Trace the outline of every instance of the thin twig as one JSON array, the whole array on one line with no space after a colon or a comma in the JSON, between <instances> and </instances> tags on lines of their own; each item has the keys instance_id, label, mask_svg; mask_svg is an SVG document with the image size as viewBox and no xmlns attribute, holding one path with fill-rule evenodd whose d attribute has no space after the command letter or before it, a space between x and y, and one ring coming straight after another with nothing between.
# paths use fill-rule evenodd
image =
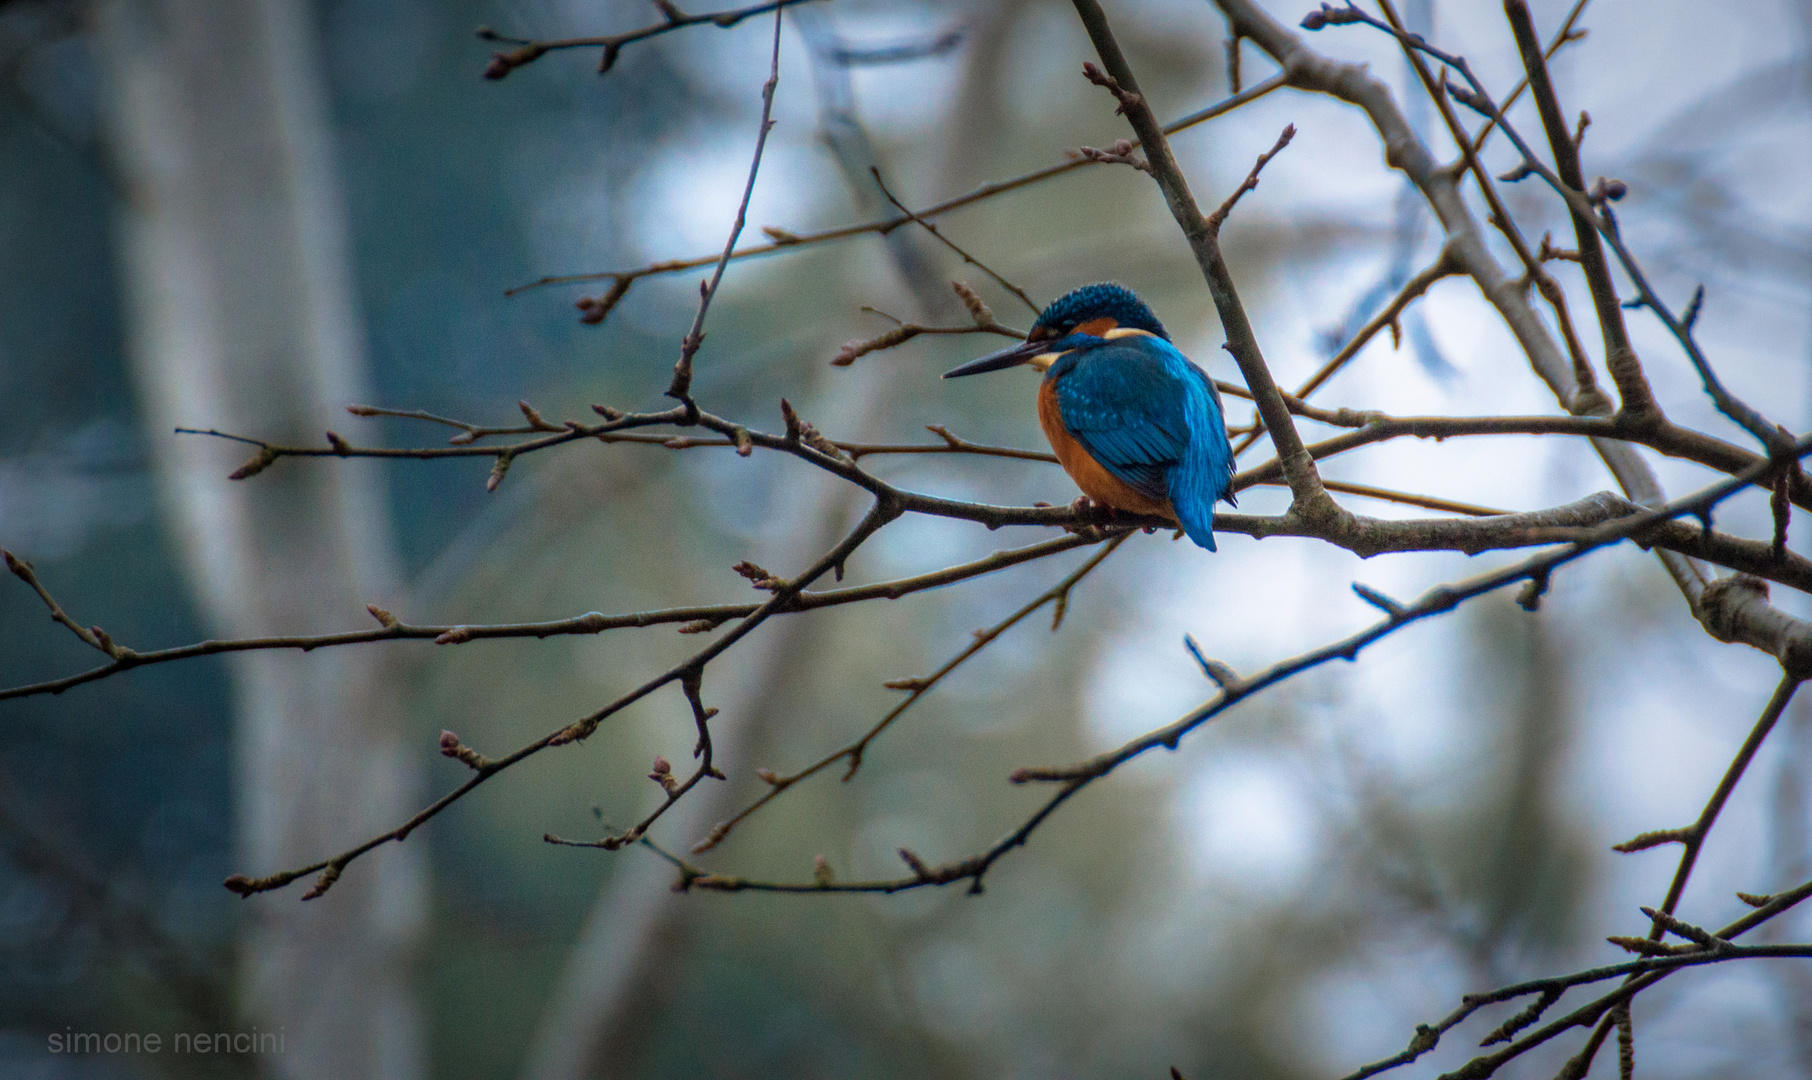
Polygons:
<instances>
[{"instance_id":1,"label":"thin twig","mask_svg":"<svg viewBox=\"0 0 1812 1080\"><path fill-rule=\"evenodd\" d=\"M1319 369L1300 385L1294 395L1286 395L1293 411L1300 412L1295 402L1306 404L1306 399L1349 363L1378 332L1388 327L1392 332L1393 344L1401 338L1399 319L1410 303L1424 294L1437 281L1463 272L1448 246L1444 246L1441 254L1430 266L1411 277L1391 300L1332 357ZM1236 457L1256 443L1263 430L1262 425L1234 446Z\"/></svg>"},{"instance_id":2,"label":"thin twig","mask_svg":"<svg viewBox=\"0 0 1812 1080\"><path fill-rule=\"evenodd\" d=\"M965 260L983 271L998 284L1021 300L1032 313L1035 319L1043 311L1022 289L1009 281L944 235L936 226L912 211L893 194L884 181L878 167L871 167L870 172L883 196L909 220L919 225L927 232Z\"/></svg>"},{"instance_id":3,"label":"thin twig","mask_svg":"<svg viewBox=\"0 0 1812 1080\"><path fill-rule=\"evenodd\" d=\"M350 405L346 411L353 415L363 417L384 417L427 421L459 429L459 433L451 437L450 442L455 445L469 444L481 438L503 435L531 434L540 431L547 431L547 427L534 425L506 427L487 427L445 417L423 410L386 408L366 405ZM194 429L177 429L190 431Z\"/></svg>"},{"instance_id":4,"label":"thin twig","mask_svg":"<svg viewBox=\"0 0 1812 1080\"><path fill-rule=\"evenodd\" d=\"M637 30L614 35L541 41L505 36L487 27L478 29L480 39L518 45L514 51L494 53L484 72L484 78L502 80L517 68L533 62L550 51L594 47L603 49L598 73L605 73L614 65L623 46L687 27L709 23L721 28L733 27L748 17L785 8L809 0L772 0L747 8L687 16L671 3L663 6L666 20Z\"/></svg>"},{"instance_id":5,"label":"thin twig","mask_svg":"<svg viewBox=\"0 0 1812 1080\"><path fill-rule=\"evenodd\" d=\"M1502 516L1511 512L1457 501L1360 484L1324 479L1323 484L1329 491L1450 513L1478 517Z\"/></svg>"},{"instance_id":6,"label":"thin twig","mask_svg":"<svg viewBox=\"0 0 1812 1080\"><path fill-rule=\"evenodd\" d=\"M1621 306L1595 226L1570 202L1569 210L1578 246L1578 258L1589 287L1604 339L1606 365L1618 389L1622 408L1638 419L1658 415L1660 411L1628 335ZM1521 53L1529 84L1561 181L1583 194L1585 185L1580 163L1578 145L1568 127L1548 72L1545 55L1536 36L1532 17L1524 0L1505 0L1504 6Z\"/></svg>"},{"instance_id":7,"label":"thin twig","mask_svg":"<svg viewBox=\"0 0 1812 1080\"><path fill-rule=\"evenodd\" d=\"M1027 335L997 323L989 310L970 289L959 282L957 292L971 305L973 321L971 325L950 327L927 326L895 320L895 326L872 338L851 340L845 343L831 362L832 366L849 366L862 356L891 349L924 335L962 335L986 333L1022 340ZM871 308L863 310L893 318Z\"/></svg>"},{"instance_id":8,"label":"thin twig","mask_svg":"<svg viewBox=\"0 0 1812 1080\"><path fill-rule=\"evenodd\" d=\"M232 652L292 649L303 651L392 640L430 640L436 644L453 645L475 641L597 634L614 629L680 624L682 632L703 633L756 613L761 604L727 604L650 610L607 616L595 611L567 619L520 623L488 624L411 625L383 612L389 619L374 629L317 635L297 635L205 641L156 651L136 652L121 647L122 659L78 674L39 683L0 689L0 700L55 693L136 667ZM1091 541L1076 534L1014 549L997 551L983 558L915 576L842 589L801 592L778 613L800 613L876 599L896 599L970 579L1083 546Z\"/></svg>"},{"instance_id":9,"label":"thin twig","mask_svg":"<svg viewBox=\"0 0 1812 1080\"><path fill-rule=\"evenodd\" d=\"M258 878L235 873L225 881L226 888L244 897L282 887L318 871L322 875L302 899L313 899L325 893L351 862L384 843L403 841L416 829L496 774L548 748L582 741L594 733L601 722L661 688L694 674L793 601L797 594L812 582L844 564L858 546L901 512L886 499L878 499L864 519L837 545L796 578L775 589L772 597L722 636L681 663L599 709L552 732L503 757L488 762L469 779L397 827L325 860Z\"/></svg>"},{"instance_id":10,"label":"thin twig","mask_svg":"<svg viewBox=\"0 0 1812 1080\"><path fill-rule=\"evenodd\" d=\"M1465 130L1444 87L1431 74L1418 50L1406 42L1417 35L1408 34L1389 0L1380 0L1380 7L1398 39L1405 56L1442 117L1451 137L1463 150L1462 165L1472 174L1488 209L1487 218L1507 240L1523 266L1523 281L1534 286L1553 311L1573 365L1574 391L1561 403L1574 415L1591 415L1612 412L1611 404L1597 385L1596 375L1578 341L1563 291L1546 271L1541 257L1531 251L1513 216L1498 195L1492 175L1484 166L1478 150L1484 135L1475 141ZM1569 23L1558 32L1548 48L1550 53L1561 47L1571 32ZM1631 412L1627 417L1633 423L1648 419L1660 419L1659 414ZM1527 86L1527 76L1517 85L1519 90ZM1576 6L1572 15L1576 17L1582 7Z\"/></svg>"},{"instance_id":11,"label":"thin twig","mask_svg":"<svg viewBox=\"0 0 1812 1080\"><path fill-rule=\"evenodd\" d=\"M638 823L620 834L613 834L596 841L572 841L549 834L543 835L544 842L566 846L589 847L612 851L644 839L650 827L705 777L724 780L726 776L713 765L714 747L708 723L719 711L715 708L707 707L702 700L702 665L687 670L678 680L694 717L698 738L694 753L700 764L685 782L674 781L669 763L663 758L656 758L655 771L649 776L661 784L666 798Z\"/></svg>"},{"instance_id":12,"label":"thin twig","mask_svg":"<svg viewBox=\"0 0 1812 1080\"><path fill-rule=\"evenodd\" d=\"M1708 938L1702 950L1648 957L1629 963L1593 969L1568 976L1528 981L1487 994L1467 995L1460 1008L1434 1026L1420 1025L1408 1050L1355 1072L1345 1080L1361 1080L1412 1061L1435 1046L1440 1036L1483 1006L1538 992L1544 995L1540 1007L1524 1011L1486 1039L1484 1045L1502 1041L1533 1022L1566 988L1616 977L1627 977L1637 990L1678 968L1739 958L1775 955L1812 955L1812 946L1787 946L1785 952L1730 946L1729 939L1749 926L1723 930ZM1797 687L1799 678L1785 675L1694 825L1684 829L1646 834L1616 848L1622 851L1642 850L1663 842L1679 842L1687 845L1662 906L1652 917L1648 941L1659 942L1665 930L1678 923L1670 916L1683 891L1706 836L1759 747L1778 720ZM1574 1075L1583 1076L1597 1050L1618 1021L1619 1008L1627 1007L1627 995L1619 1006L1601 1014L1579 1011L1597 1025L1583 1050L1569 1063ZM1525 1042L1522 1049L1489 1058L1494 1068L1541 1041ZM1489 1072L1463 1073L1455 1074L1486 1076Z\"/></svg>"},{"instance_id":13,"label":"thin twig","mask_svg":"<svg viewBox=\"0 0 1812 1080\"><path fill-rule=\"evenodd\" d=\"M1014 625L1049 603L1059 605L1052 629L1057 629L1069 592L1127 539L1128 533L1113 537L1094 555L1052 587L998 623L975 633L969 643L929 676L887 683L889 688L907 690L909 695L857 740L797 772L783 776L764 769L759 773L770 789L738 813L713 827L708 836L692 848L694 854L715 848L738 825L794 785L840 762L848 762L842 780L850 781L862 765L867 747L906 711L948 675Z\"/></svg>"},{"instance_id":14,"label":"thin twig","mask_svg":"<svg viewBox=\"0 0 1812 1080\"><path fill-rule=\"evenodd\" d=\"M1705 840L1726 802L1762 743L1773 728L1799 685L1799 679L1789 673L1781 679L1769 701L1695 822L1684 830L1681 841L1685 847L1659 911L1665 914L1672 915L1690 878ZM1650 932L1649 939L1659 941L1665 928L1658 917Z\"/></svg>"},{"instance_id":15,"label":"thin twig","mask_svg":"<svg viewBox=\"0 0 1812 1080\"><path fill-rule=\"evenodd\" d=\"M71 618L40 582L31 563L18 558L10 551L0 547L0 556L9 570L33 589L48 609L52 620L66 627L83 643L107 655L116 665L136 661L136 654L115 644L99 626L85 628Z\"/></svg>"},{"instance_id":16,"label":"thin twig","mask_svg":"<svg viewBox=\"0 0 1812 1080\"><path fill-rule=\"evenodd\" d=\"M1257 187L1260 175L1266 164L1289 144L1297 132L1293 124L1287 124L1270 150L1260 154L1245 178L1207 219L1210 228L1216 235L1242 196Z\"/></svg>"},{"instance_id":17,"label":"thin twig","mask_svg":"<svg viewBox=\"0 0 1812 1080\"><path fill-rule=\"evenodd\" d=\"M1648 941L1660 941L1690 878L1707 835L1756 752L1774 726L1798 687L1799 678L1789 672L1781 681L1699 816L1690 827L1648 835L1665 837L1661 842L1679 842L1685 847L1662 904L1652 917ZM1582 1076L1618 1021L1617 1011L1600 1018L1586 1043L1569 1064ZM1656 842L1641 844L1645 837L1639 837L1617 846L1616 850L1631 852L1657 846Z\"/></svg>"},{"instance_id":18,"label":"thin twig","mask_svg":"<svg viewBox=\"0 0 1812 1080\"><path fill-rule=\"evenodd\" d=\"M1417 35L1409 34L1348 5L1354 17L1342 21L1362 22L1391 34L1408 46L1425 53L1458 72L1467 82L1469 89L1447 83L1447 92L1482 115L1494 119L1523 156L1522 171L1538 176L1566 201L1570 212L1586 222L1609 244L1639 293L1635 302L1652 310L1681 345L1718 409L1753 435L1774 457L1784 457L1790 437L1753 407L1730 393L1716 376L1688 326L1656 294L1637 261L1623 243L1607 201L1621 196L1607 187L1604 192L1588 193L1564 180L1538 158L1531 147L1504 117L1464 58L1440 50Z\"/></svg>"},{"instance_id":19,"label":"thin twig","mask_svg":"<svg viewBox=\"0 0 1812 1080\"><path fill-rule=\"evenodd\" d=\"M611 280L612 287L603 297L582 299L578 305L587 313L583 321L600 322L638 279L681 272L715 264L720 255L714 255L657 261L634 269L546 276L505 291L506 296L545 286ZM884 235L910 222L904 214L810 233L794 233L775 228L764 229L771 242L748 247L731 255L732 261L764 257L803 247L866 235ZM997 181L915 212L919 218L929 219L1012 192L1093 164L1089 159L1077 157L1002 181ZM1282 72L1233 96L1165 125L1164 132L1172 135L1229 113L1288 84Z\"/></svg>"},{"instance_id":20,"label":"thin twig","mask_svg":"<svg viewBox=\"0 0 1812 1080\"><path fill-rule=\"evenodd\" d=\"M745 186L730 233L708 283L701 286L700 302L692 325L682 342L681 356L675 367L672 382L665 394L682 402L689 414L697 412L690 393L693 359L704 340L703 328L708 311L743 228L768 136L773 126L772 113L774 97L778 82L783 11L776 3L770 75L762 87L762 108L757 140Z\"/></svg>"},{"instance_id":21,"label":"thin twig","mask_svg":"<svg viewBox=\"0 0 1812 1080\"><path fill-rule=\"evenodd\" d=\"M1529 980L1484 993L1466 994L1458 1008L1434 1025L1419 1025L1411 1044L1403 1053L1363 1066L1341 1080L1364 1080L1415 1061L1438 1045L1439 1037L1469 1018L1481 1008L1531 995L1541 995L1542 1011L1554 1003L1566 989L1621 977L1650 975L1688 968L1748 959L1812 957L1812 943L1737 946L1718 952L1707 950L1679 953L1664 957L1648 957L1624 963L1588 969L1566 975ZM1538 1020L1542 1012L1531 1009L1512 1019L1524 1022L1504 1025L1513 1033ZM1494 1031L1484 1044L1507 1041ZM1469 1075L1449 1072L1448 1076Z\"/></svg>"}]
</instances>

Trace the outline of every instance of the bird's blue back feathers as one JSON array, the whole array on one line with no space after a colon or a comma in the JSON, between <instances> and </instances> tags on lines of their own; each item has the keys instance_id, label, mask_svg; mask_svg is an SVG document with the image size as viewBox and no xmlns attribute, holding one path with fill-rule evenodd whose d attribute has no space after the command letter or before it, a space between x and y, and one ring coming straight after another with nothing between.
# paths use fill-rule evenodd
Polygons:
<instances>
[{"instance_id":1,"label":"bird's blue back feathers","mask_svg":"<svg viewBox=\"0 0 1812 1080\"><path fill-rule=\"evenodd\" d=\"M1205 549L1214 550L1213 505L1223 497L1231 501L1232 454L1226 435L1219 395L1208 377L1167 340L1136 334L1107 340L1079 336L1048 371L1066 429L1109 472L1145 495L1169 499L1187 536Z\"/></svg>"}]
</instances>

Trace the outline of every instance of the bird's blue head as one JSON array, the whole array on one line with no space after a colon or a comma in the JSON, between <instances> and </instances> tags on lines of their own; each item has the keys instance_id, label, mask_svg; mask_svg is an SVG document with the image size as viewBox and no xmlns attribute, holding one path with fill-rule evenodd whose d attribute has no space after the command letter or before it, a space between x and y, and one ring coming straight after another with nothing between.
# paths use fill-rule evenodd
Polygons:
<instances>
[{"instance_id":1,"label":"bird's blue head","mask_svg":"<svg viewBox=\"0 0 1812 1080\"><path fill-rule=\"evenodd\" d=\"M1169 341L1169 336L1149 306L1130 290L1115 283L1097 283L1076 288L1049 305L1036 320L1024 342L985 356L945 373L944 378L965 376L1030 363L1042 370L1058 355L1093 340L1097 344L1112 331L1118 329L1142 331Z\"/></svg>"},{"instance_id":2,"label":"bird's blue head","mask_svg":"<svg viewBox=\"0 0 1812 1080\"><path fill-rule=\"evenodd\" d=\"M1169 336L1149 306L1128 288L1114 283L1096 283L1074 289L1049 305L1035 323L1030 336L1034 339L1058 339L1078 331L1099 337L1107 330L1121 327L1146 331L1167 340Z\"/></svg>"}]
</instances>

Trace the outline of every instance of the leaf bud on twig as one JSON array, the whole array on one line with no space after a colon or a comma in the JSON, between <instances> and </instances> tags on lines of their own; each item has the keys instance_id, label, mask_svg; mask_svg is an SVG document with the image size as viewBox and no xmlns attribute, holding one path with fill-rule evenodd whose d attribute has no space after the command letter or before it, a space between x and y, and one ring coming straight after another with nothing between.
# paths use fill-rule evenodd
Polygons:
<instances>
[{"instance_id":1,"label":"leaf bud on twig","mask_svg":"<svg viewBox=\"0 0 1812 1080\"><path fill-rule=\"evenodd\" d=\"M260 451L257 456L228 475L229 480L242 480L258 474L275 461L278 456L270 446L264 446Z\"/></svg>"},{"instance_id":2,"label":"leaf bud on twig","mask_svg":"<svg viewBox=\"0 0 1812 1080\"><path fill-rule=\"evenodd\" d=\"M1645 956L1670 956L1675 954L1676 948L1646 938L1618 935L1613 935L1606 938L1608 942L1630 952Z\"/></svg>"},{"instance_id":3,"label":"leaf bud on twig","mask_svg":"<svg viewBox=\"0 0 1812 1080\"><path fill-rule=\"evenodd\" d=\"M1588 195L1589 200L1595 204L1601 204L1608 201L1613 202L1621 200L1628 192L1628 185L1620 179L1599 177Z\"/></svg>"},{"instance_id":4,"label":"leaf bud on twig","mask_svg":"<svg viewBox=\"0 0 1812 1080\"><path fill-rule=\"evenodd\" d=\"M537 430L546 431L565 431L565 428L551 424L529 403L525 400L519 400L518 404L519 408L531 426Z\"/></svg>"},{"instance_id":5,"label":"leaf bud on twig","mask_svg":"<svg viewBox=\"0 0 1812 1080\"><path fill-rule=\"evenodd\" d=\"M1445 92L1455 100L1487 118L1493 118L1493 110L1489 102L1470 89L1456 83L1449 79L1444 84Z\"/></svg>"},{"instance_id":6,"label":"leaf bud on twig","mask_svg":"<svg viewBox=\"0 0 1812 1080\"><path fill-rule=\"evenodd\" d=\"M1685 844L1691 841L1692 835L1690 829L1676 828L1644 832L1629 840L1612 846L1612 850L1622 853L1632 853L1671 843Z\"/></svg>"},{"instance_id":7,"label":"leaf bud on twig","mask_svg":"<svg viewBox=\"0 0 1812 1080\"><path fill-rule=\"evenodd\" d=\"M735 564L732 568L735 572L749 580L754 588L766 591L775 591L786 584L785 580L774 575L768 571L751 562L744 560Z\"/></svg>"},{"instance_id":8,"label":"leaf bud on twig","mask_svg":"<svg viewBox=\"0 0 1812 1080\"><path fill-rule=\"evenodd\" d=\"M509 469L512 461L512 455L506 452L499 455L491 471L486 483L486 492L495 492Z\"/></svg>"},{"instance_id":9,"label":"leaf bud on twig","mask_svg":"<svg viewBox=\"0 0 1812 1080\"><path fill-rule=\"evenodd\" d=\"M844 344L831 362L832 366L848 366L860 357L869 353L895 347L917 336L919 332L916 327L900 326L892 328L871 339L851 339Z\"/></svg>"},{"instance_id":10,"label":"leaf bud on twig","mask_svg":"<svg viewBox=\"0 0 1812 1080\"><path fill-rule=\"evenodd\" d=\"M1317 31L1331 25L1343 25L1361 21L1363 16L1349 5L1346 9L1336 9L1324 2L1317 10L1311 12L1301 20L1299 25L1306 30Z\"/></svg>"},{"instance_id":11,"label":"leaf bud on twig","mask_svg":"<svg viewBox=\"0 0 1812 1080\"><path fill-rule=\"evenodd\" d=\"M464 745L455 733L443 729L439 738L439 750L442 755L458 760L475 770L484 770L491 764L490 760L472 748Z\"/></svg>"},{"instance_id":12,"label":"leaf bud on twig","mask_svg":"<svg viewBox=\"0 0 1812 1080\"><path fill-rule=\"evenodd\" d=\"M693 846L691 850L692 854L701 854L710 850L722 842L728 835L732 826L729 822L721 822L712 828L707 837Z\"/></svg>"},{"instance_id":13,"label":"leaf bud on twig","mask_svg":"<svg viewBox=\"0 0 1812 1080\"><path fill-rule=\"evenodd\" d=\"M973 288L963 281L953 281L952 285L955 292L964 303L977 327L984 328L995 325L995 317L990 308Z\"/></svg>"},{"instance_id":14,"label":"leaf bud on twig","mask_svg":"<svg viewBox=\"0 0 1812 1080\"><path fill-rule=\"evenodd\" d=\"M502 80L516 68L532 62L544 55L547 50L546 46L538 43L531 43L510 52L495 52L483 73L483 77L488 80Z\"/></svg>"},{"instance_id":15,"label":"leaf bud on twig","mask_svg":"<svg viewBox=\"0 0 1812 1080\"><path fill-rule=\"evenodd\" d=\"M1106 89L1115 97L1119 104L1116 110L1116 115L1125 115L1128 106L1140 101L1140 95L1125 90L1115 77L1105 74L1091 62L1084 62L1083 67L1084 76L1092 83Z\"/></svg>"},{"instance_id":16,"label":"leaf bud on twig","mask_svg":"<svg viewBox=\"0 0 1812 1080\"><path fill-rule=\"evenodd\" d=\"M343 865L339 863L330 863L319 876L314 884L301 898L305 901L318 898L326 893L339 878L343 871Z\"/></svg>"}]
</instances>

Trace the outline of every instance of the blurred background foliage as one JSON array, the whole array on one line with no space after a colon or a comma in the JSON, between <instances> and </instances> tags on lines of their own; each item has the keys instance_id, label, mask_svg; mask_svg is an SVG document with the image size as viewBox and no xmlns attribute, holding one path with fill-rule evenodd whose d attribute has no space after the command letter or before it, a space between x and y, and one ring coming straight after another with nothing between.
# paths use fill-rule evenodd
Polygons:
<instances>
[{"instance_id":1,"label":"blurred background foliage","mask_svg":"<svg viewBox=\"0 0 1812 1080\"><path fill-rule=\"evenodd\" d=\"M548 848L541 834L587 836L646 812L652 756L685 761L692 725L676 694L636 707L578 749L533 758L412 837L432 852L431 918L415 971L431 1076L523 1076L571 979L577 941L614 917L635 928L589 1069L608 1076L965 1077L1301 1077L1333 1075L1396 1050L1468 990L1599 962L1666 882L1660 856L1614 857L1609 842L1688 820L1771 685L1766 660L1705 638L1653 564L1622 548L1560 577L1539 617L1492 598L1256 700L1179 748L1089 790L990 875L987 892L864 897L675 896L624 908L629 883L668 880L655 856ZM532 278L706 253L722 242L752 140L766 22L674 34L628 49L606 78L580 53L554 54L493 85L474 26L543 37L610 32L648 22L646 6L531 0L317 0L311 7L329 97L376 403L507 424L520 397L553 418L657 404L696 296L693 275L640 282L602 329L578 324L571 287L502 295ZM255 906L295 903L294 889L240 903L219 887L233 859L228 668L202 659L0 706L0 1071L19 1076L126 1076L290 1069L264 1061L47 1058L47 1031L230 1027L235 937ZM1206 696L1180 633L1244 670L1340 636L1364 616L1344 587L1358 577L1403 596L1472 565L1456 554L1372 564L1291 541L1228 541L1213 559L1158 537L1139 538L1077 590L1059 634L1034 615L912 709L846 785L827 775L788 793L709 858L712 869L799 880L821 854L843 878L895 875L901 845L939 861L985 847L1035 804L1001 779L1016 766L1073 760L1164 722ZM32 559L69 610L142 649L206 637L163 527L141 422L127 365L112 221L122 196L99 119L88 13L80 2L0 2L0 542ZM1632 183L1626 227L1669 288L1711 285L1703 329L1732 382L1798 431L1807 427L1812 200L1806 5L1758 3L1711 18L1693 5L1604 3L1587 13L1592 36L1558 61L1564 99L1592 109L1591 167ZM787 572L851 520L859 504L795 461L615 445L524 459L492 496L478 462L396 462L385 475L414 621L510 621L740 598L739 558ZM1088 53L1067 5L1044 0L835 1L789 20L776 130L750 219L800 232L873 213L868 156L916 206L1120 137L1119 122L1075 72ZM1040 446L1024 380L944 385L934 375L987 343L939 337L833 371L836 345L884 326L862 304L905 318L951 316L950 277L966 277L1017 325L1030 315L922 238L902 231L734 266L712 321L695 391L715 412L773 428L781 395L834 436L905 441L934 422L981 441ZM1206 202L1226 190L1287 119L1304 131L1231 227L1231 253L1283 382L1303 377L1392 275L1424 265L1440 238L1384 167L1369 128L1330 103L1276 96L1177 142ZM898 700L881 681L926 672L1082 560L1075 554L905 600L803 615L710 671L706 699L722 707L732 777L698 814L654 835L679 850L761 790L754 767L791 771L858 736ZM1146 294L1197 360L1231 378L1200 280L1145 176L1093 167L944 219L946 229L1043 302L1081 281L1116 278ZM684 656L694 640L659 630L445 649L398 643L429 798L463 777L433 751L441 727L494 754L544 733ZM1645 1075L1778 1076L1812 1067L1812 1010L1803 976L1754 969L1673 979L1636 1009ZM1329 402L1399 412L1552 410L1468 284L1435 289L1401 354L1382 344L1326 392ZM1688 901L1721 906L1805 876L1807 714L1798 710L1734 803ZM1584 447L1478 439L1473 446L1383 448L1333 474L1526 510L1609 486ZM1207 4L1165 0L1110 11L1148 94L1174 117L1227 93L1220 22ZM904 458L877 467L912 487L1001 502L1068 501L1068 483L1044 465ZM16 581L0 588L0 685L55 677L91 662ZM1009 542L953 522L906 521L851 560L858 581L920 572ZM1502 87L1516 69L1495 12L1427 2L1408 11ZM801 42L911 43L955 29L958 47L904 64L837 68ZM1676 356L1650 336L1650 376L1681 419L1714 423ZM1389 44L1349 31L1312 42L1404 81ZM348 420L347 435L416 445L432 430ZM1513 190L1531 235L1561 219L1528 184ZM1680 490L1699 474L1670 462L1661 474Z\"/></svg>"}]
</instances>

